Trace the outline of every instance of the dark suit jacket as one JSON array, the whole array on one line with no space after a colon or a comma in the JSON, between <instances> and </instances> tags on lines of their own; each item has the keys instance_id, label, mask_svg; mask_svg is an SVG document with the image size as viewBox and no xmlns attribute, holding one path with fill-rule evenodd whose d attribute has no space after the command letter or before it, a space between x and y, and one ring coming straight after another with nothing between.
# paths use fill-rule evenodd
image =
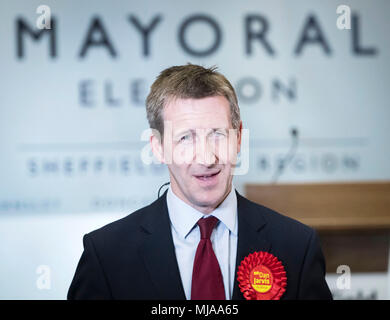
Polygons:
<instances>
[{"instance_id":1,"label":"dark suit jacket","mask_svg":"<svg viewBox=\"0 0 390 320\"><path fill-rule=\"evenodd\" d=\"M83 239L84 249L68 293L67 299L185 299L179 271L171 232L165 194L151 204L121 219L85 235ZM312 228L265 207L254 203L243 197L237 193L238 213L238 242L236 262L236 269L246 256L255 251L266 251L277 257L283 263L287 277L286 291L281 299L333 299L325 280L325 262L316 233ZM244 299L235 279L232 299Z\"/></svg>"}]
</instances>

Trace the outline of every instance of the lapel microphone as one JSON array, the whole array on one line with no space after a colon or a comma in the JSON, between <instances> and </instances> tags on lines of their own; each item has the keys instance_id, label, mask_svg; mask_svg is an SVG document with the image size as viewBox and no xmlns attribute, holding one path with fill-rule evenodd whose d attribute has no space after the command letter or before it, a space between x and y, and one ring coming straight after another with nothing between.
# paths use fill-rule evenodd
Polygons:
<instances>
[{"instance_id":1,"label":"lapel microphone","mask_svg":"<svg viewBox=\"0 0 390 320\"><path fill-rule=\"evenodd\" d=\"M162 185L160 187L158 191L158 195L157 200L160 196L160 192L163 187L170 184L170 182L167 182Z\"/></svg>"}]
</instances>

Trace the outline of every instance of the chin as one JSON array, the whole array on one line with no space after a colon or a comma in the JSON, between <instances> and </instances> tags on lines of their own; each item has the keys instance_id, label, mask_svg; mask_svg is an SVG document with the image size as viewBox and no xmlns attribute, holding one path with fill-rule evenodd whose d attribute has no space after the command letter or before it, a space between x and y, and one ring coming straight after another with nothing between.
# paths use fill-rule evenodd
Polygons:
<instances>
[{"instance_id":1,"label":"chin","mask_svg":"<svg viewBox=\"0 0 390 320\"><path fill-rule=\"evenodd\" d=\"M192 196L199 206L217 206L222 199L224 195L224 194L223 190L214 190L212 191L200 191L195 194L192 195Z\"/></svg>"}]
</instances>

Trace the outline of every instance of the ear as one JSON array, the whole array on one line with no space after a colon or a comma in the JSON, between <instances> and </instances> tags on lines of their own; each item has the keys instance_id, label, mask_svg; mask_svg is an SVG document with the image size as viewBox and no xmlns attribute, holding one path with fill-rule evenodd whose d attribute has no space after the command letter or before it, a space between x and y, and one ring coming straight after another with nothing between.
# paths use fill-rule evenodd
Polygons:
<instances>
[{"instance_id":1,"label":"ear","mask_svg":"<svg viewBox=\"0 0 390 320\"><path fill-rule=\"evenodd\" d=\"M239 128L237 134L237 155L240 152L241 148L242 132L242 122L240 119L240 123Z\"/></svg>"},{"instance_id":2,"label":"ear","mask_svg":"<svg viewBox=\"0 0 390 320\"><path fill-rule=\"evenodd\" d=\"M157 159L159 162L164 163L165 163L164 158L164 154L162 144L162 138L160 134L157 130L153 129L152 130L152 134L150 137L150 141L151 147L153 154Z\"/></svg>"}]
</instances>

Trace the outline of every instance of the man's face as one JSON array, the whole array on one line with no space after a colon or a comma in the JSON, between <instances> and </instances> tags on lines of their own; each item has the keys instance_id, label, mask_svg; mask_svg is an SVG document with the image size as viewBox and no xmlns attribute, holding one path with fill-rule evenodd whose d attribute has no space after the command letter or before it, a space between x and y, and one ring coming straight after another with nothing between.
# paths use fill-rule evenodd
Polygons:
<instances>
[{"instance_id":1,"label":"man's face","mask_svg":"<svg viewBox=\"0 0 390 320\"><path fill-rule=\"evenodd\" d=\"M222 96L215 96L199 99L174 99L164 107L164 133L163 146L152 136L152 150L159 155L160 160L168 165L172 190L179 198L203 213L209 213L219 205L231 190L233 168L241 145L241 123L239 130L233 130L228 99Z\"/></svg>"}]
</instances>

